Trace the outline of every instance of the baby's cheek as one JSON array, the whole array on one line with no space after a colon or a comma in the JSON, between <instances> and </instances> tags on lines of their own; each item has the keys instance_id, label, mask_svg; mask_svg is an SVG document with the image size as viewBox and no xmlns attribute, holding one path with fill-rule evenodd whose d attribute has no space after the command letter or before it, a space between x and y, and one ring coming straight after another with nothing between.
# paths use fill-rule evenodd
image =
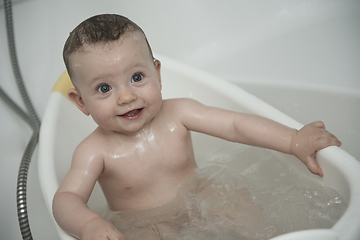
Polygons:
<instances>
[{"instance_id":1,"label":"baby's cheek","mask_svg":"<svg viewBox=\"0 0 360 240\"><path fill-rule=\"evenodd\" d=\"M151 85L144 87L143 91L142 91L137 94L139 98L144 100L144 102L146 105L150 105L159 103L159 101L162 101L162 95L159 86L158 86L155 84L151 84Z\"/></svg>"},{"instance_id":2,"label":"baby's cheek","mask_svg":"<svg viewBox=\"0 0 360 240\"><path fill-rule=\"evenodd\" d=\"M114 119L115 116L112 114L109 114L113 112L110 110L112 109L107 109L103 107L98 107L103 111L100 111L92 112L91 115L94 121L100 126L106 124L110 119L110 121ZM110 113L108 112L110 111Z\"/></svg>"}]
</instances>

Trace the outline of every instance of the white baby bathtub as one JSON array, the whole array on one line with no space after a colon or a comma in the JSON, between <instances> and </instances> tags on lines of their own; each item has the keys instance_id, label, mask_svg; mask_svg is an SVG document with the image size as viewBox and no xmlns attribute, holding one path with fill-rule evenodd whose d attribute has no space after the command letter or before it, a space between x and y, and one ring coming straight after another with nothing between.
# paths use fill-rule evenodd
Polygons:
<instances>
[{"instance_id":1,"label":"white baby bathtub","mask_svg":"<svg viewBox=\"0 0 360 240\"><path fill-rule=\"evenodd\" d=\"M46 107L41 128L39 150L39 174L42 192L49 212L51 213L52 199L59 185L69 168L73 151L79 142L87 136L96 126L92 119L79 111L66 97L67 90L71 85L65 73L55 85ZM188 97L196 99L206 104L239 111L261 115L295 128L302 128L301 124L264 102L234 85L205 72L197 70L168 58L161 56L157 56L162 62L163 98ZM330 229L320 229L301 231L290 233L273 238L277 240L323 239L330 240L340 239L347 240L360 238L360 185L360 163L353 157L344 151L336 147L329 147L318 152L317 159L324 172L324 178L315 177L300 163L289 156L284 154L297 169L312 178L316 178L324 184L337 190L348 203L348 208L338 222ZM227 142L198 134L193 134L193 142L197 159L203 159L209 153L208 149L223 149ZM97 184L89 201L89 205L94 211L101 212L106 206L106 202L98 185ZM59 235L62 240L73 239L59 228L54 220ZM205 163L198 162L199 167Z\"/></svg>"}]
</instances>

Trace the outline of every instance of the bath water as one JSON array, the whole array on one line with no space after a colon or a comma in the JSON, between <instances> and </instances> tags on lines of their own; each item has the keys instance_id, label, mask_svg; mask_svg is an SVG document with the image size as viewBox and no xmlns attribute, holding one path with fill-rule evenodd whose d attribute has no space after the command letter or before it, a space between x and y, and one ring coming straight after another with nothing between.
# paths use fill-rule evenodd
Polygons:
<instances>
[{"instance_id":1,"label":"bath water","mask_svg":"<svg viewBox=\"0 0 360 240\"><path fill-rule=\"evenodd\" d=\"M153 239L200 240L221 239L225 240L238 239L268 239L286 233L300 230L320 228L331 228L343 214L348 205L334 189L322 186L318 177L310 175L300 161L269 150L247 147L230 147L206 160L206 164L197 170L179 189L179 193L176 199L171 202L155 208L129 212L122 214L117 218L115 213L108 215L107 219L113 222L125 236L127 240L144 238Z\"/></svg>"}]
</instances>

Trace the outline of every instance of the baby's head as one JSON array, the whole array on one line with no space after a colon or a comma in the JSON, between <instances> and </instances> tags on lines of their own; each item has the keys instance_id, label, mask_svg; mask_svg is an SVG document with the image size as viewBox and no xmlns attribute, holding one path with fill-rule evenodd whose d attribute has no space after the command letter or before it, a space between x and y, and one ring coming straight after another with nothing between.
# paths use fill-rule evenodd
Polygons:
<instances>
[{"instance_id":1,"label":"baby's head","mask_svg":"<svg viewBox=\"0 0 360 240\"><path fill-rule=\"evenodd\" d=\"M146 42L148 46L151 57L153 58L152 50L148 42L145 34L141 28L136 24L127 18L116 14L104 14L91 17L87 19L81 23L70 33L68 38L64 46L63 53L63 57L66 68L71 79L72 74L70 62L70 56L71 54L79 51L83 51L85 46L99 44L104 44L112 42L121 39L119 38L129 32L133 32L138 31L143 35Z\"/></svg>"},{"instance_id":2,"label":"baby's head","mask_svg":"<svg viewBox=\"0 0 360 240\"><path fill-rule=\"evenodd\" d=\"M133 133L139 131L151 121L160 110L162 104L161 87L160 61L154 59L150 47L142 30L133 22L123 16L106 14L92 17L84 21L70 33L65 45L63 55L68 72L75 88L69 89L68 96L84 114L91 116L101 129L124 133Z\"/></svg>"}]
</instances>

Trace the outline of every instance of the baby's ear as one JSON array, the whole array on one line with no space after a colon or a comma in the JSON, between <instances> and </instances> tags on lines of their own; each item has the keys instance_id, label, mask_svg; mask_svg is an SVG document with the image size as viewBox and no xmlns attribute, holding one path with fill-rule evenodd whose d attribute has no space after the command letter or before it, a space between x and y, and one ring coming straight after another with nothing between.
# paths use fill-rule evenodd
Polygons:
<instances>
[{"instance_id":1,"label":"baby's ear","mask_svg":"<svg viewBox=\"0 0 360 240\"><path fill-rule=\"evenodd\" d=\"M154 64L158 77L159 82L160 86L160 91L162 87L161 78L161 62L159 60L155 59Z\"/></svg>"},{"instance_id":2,"label":"baby's ear","mask_svg":"<svg viewBox=\"0 0 360 240\"><path fill-rule=\"evenodd\" d=\"M68 90L68 96L71 101L86 115L89 116L90 114L86 107L84 102L80 94L76 89L72 88Z\"/></svg>"}]
</instances>

